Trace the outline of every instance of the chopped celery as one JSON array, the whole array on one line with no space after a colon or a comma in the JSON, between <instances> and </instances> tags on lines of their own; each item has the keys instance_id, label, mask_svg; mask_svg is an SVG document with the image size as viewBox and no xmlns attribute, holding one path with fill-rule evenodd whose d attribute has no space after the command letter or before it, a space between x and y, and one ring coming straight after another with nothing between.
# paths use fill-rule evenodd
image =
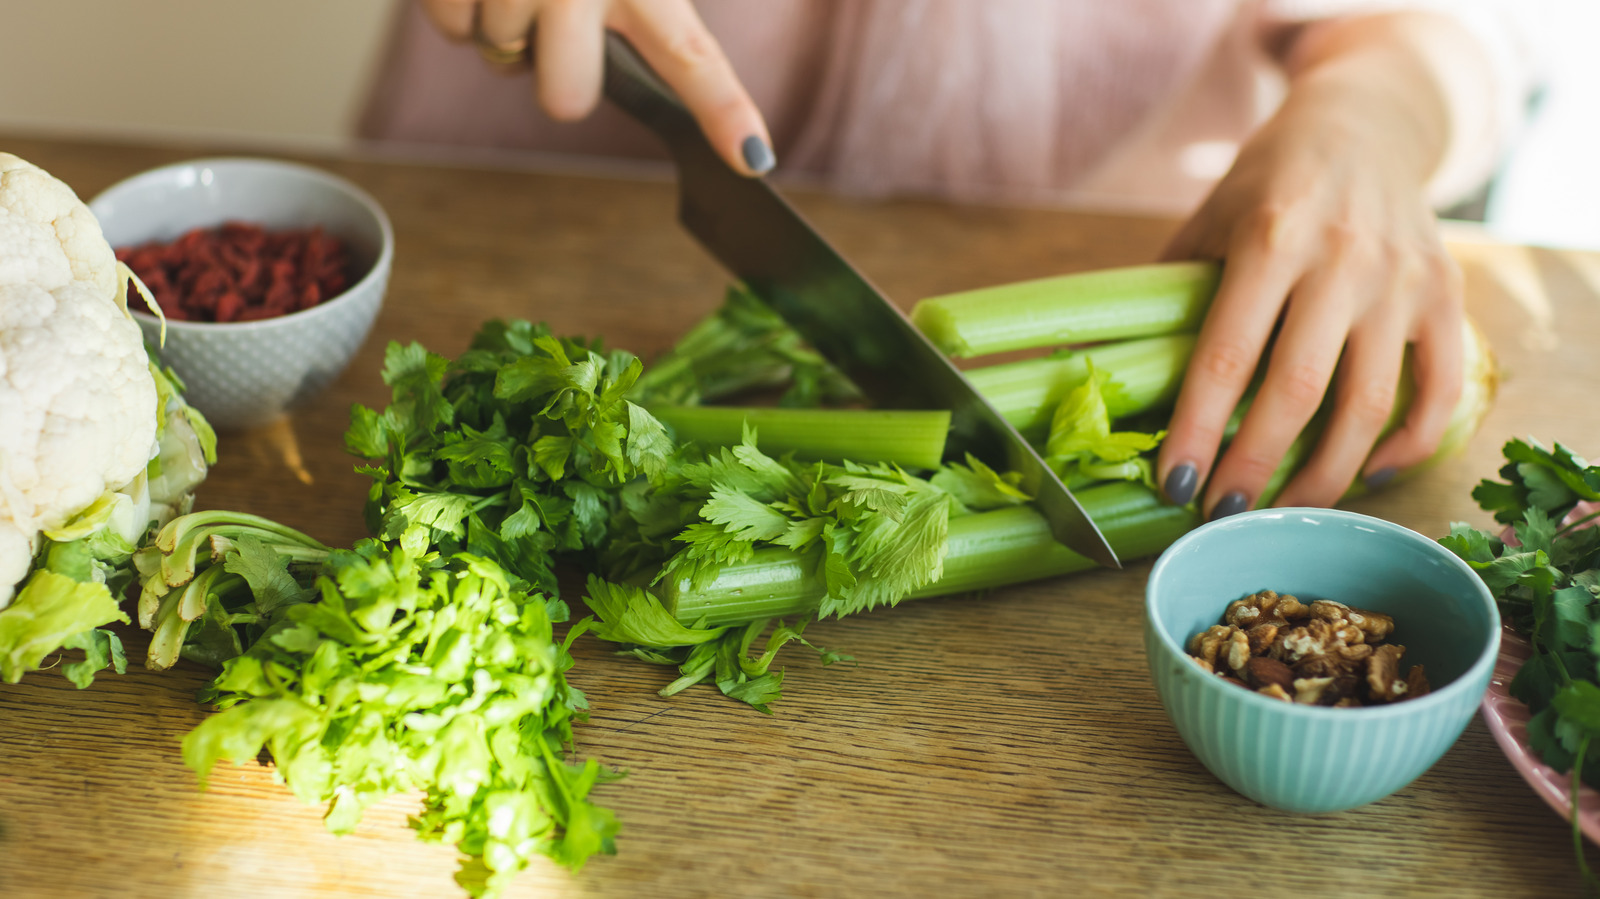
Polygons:
<instances>
[{"instance_id":1,"label":"chopped celery","mask_svg":"<svg viewBox=\"0 0 1600 899\"><path fill-rule=\"evenodd\" d=\"M1067 393L1087 380L1089 363L1110 375L1110 380L1119 387L1116 402L1110 403L1110 413L1114 418L1132 415L1171 401L1176 395L1196 340L1190 333L1104 344L1041 358L1017 361L967 370L967 378L1004 417L1030 438L1042 438L1056 409Z\"/></svg>"},{"instance_id":2,"label":"chopped celery","mask_svg":"<svg viewBox=\"0 0 1600 899\"><path fill-rule=\"evenodd\" d=\"M840 462L846 460L862 463L893 462L905 468L936 469L942 460L952 414L947 410L917 411L884 410L782 409L763 407L674 406L652 405L648 410L671 429L679 440L715 446L738 446L746 423L757 431L762 449L775 456L792 452L799 459Z\"/></svg>"},{"instance_id":3,"label":"chopped celery","mask_svg":"<svg viewBox=\"0 0 1600 899\"><path fill-rule=\"evenodd\" d=\"M1036 347L1095 342L1197 330L1220 279L1220 265L1212 262L1176 262L1102 270L1003 285L924 299L912 309L912 322L946 353L963 358Z\"/></svg>"},{"instance_id":4,"label":"chopped celery","mask_svg":"<svg viewBox=\"0 0 1600 899\"><path fill-rule=\"evenodd\" d=\"M943 575L934 583L909 593L911 599L998 587L1093 568L1095 563L1055 542L1045 519L1030 506L1015 507L951 518ZM681 624L711 626L814 613L826 592L816 553L797 553L780 547L757 550L749 561L726 566L709 585L696 591L684 578L661 586L663 604ZM1130 559L1153 555L1199 523L1196 511L1165 503L1150 489L1136 483L1112 483L1079 491L1077 497L1121 558Z\"/></svg>"}]
</instances>

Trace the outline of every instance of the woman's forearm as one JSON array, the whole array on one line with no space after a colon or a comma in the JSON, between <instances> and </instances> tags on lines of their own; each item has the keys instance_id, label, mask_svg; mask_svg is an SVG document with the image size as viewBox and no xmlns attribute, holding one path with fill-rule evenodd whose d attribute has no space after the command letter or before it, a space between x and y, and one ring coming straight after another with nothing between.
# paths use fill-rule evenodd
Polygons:
<instances>
[{"instance_id":1,"label":"woman's forearm","mask_svg":"<svg viewBox=\"0 0 1600 899\"><path fill-rule=\"evenodd\" d=\"M1301 28L1286 48L1283 62L1291 84L1282 115L1346 115L1361 126L1362 137L1382 141L1387 152L1401 153L1425 183L1457 193L1482 181L1491 170L1506 124L1498 121L1496 71L1483 44L1463 24L1447 15L1419 11L1340 18L1312 23Z\"/></svg>"}]
</instances>

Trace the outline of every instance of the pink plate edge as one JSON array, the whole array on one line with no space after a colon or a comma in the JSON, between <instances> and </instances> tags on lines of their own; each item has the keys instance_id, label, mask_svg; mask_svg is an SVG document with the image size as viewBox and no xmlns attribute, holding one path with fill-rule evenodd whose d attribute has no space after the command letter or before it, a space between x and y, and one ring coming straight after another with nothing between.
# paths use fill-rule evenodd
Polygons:
<instances>
[{"instance_id":1,"label":"pink plate edge","mask_svg":"<svg viewBox=\"0 0 1600 899\"><path fill-rule=\"evenodd\" d=\"M1510 762L1540 797L1564 818L1570 818L1570 778L1545 765L1528 745L1526 723L1531 717L1528 707L1509 694L1510 683L1522 665L1531 655L1531 647L1527 640L1507 626L1503 628L1499 651L1490 684L1480 706L1487 727ZM1600 844L1600 791L1582 785L1579 791L1579 827L1589 840Z\"/></svg>"}]
</instances>

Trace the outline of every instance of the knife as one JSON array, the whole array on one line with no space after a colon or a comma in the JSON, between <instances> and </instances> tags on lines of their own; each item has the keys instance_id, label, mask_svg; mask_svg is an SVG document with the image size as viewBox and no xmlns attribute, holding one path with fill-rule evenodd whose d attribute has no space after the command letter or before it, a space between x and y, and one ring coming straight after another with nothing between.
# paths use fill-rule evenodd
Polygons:
<instances>
[{"instance_id":1,"label":"knife","mask_svg":"<svg viewBox=\"0 0 1600 899\"><path fill-rule=\"evenodd\" d=\"M681 223L712 255L847 376L880 408L948 409L952 416L947 455L969 453L991 465L1003 458L1008 469L1018 471L1056 539L1070 549L1107 567L1121 568L1115 552L1069 490L1029 444L909 320L806 223L802 217L763 180L737 174L715 153L686 107L622 37L608 31L604 75L604 96L662 137L675 160L679 178Z\"/></svg>"}]
</instances>

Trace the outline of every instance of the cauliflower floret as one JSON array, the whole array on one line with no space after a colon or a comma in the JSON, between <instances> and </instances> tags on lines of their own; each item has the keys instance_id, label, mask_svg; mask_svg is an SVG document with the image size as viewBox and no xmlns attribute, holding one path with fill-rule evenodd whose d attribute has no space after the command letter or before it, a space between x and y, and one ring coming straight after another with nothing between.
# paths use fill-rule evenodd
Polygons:
<instances>
[{"instance_id":1,"label":"cauliflower floret","mask_svg":"<svg viewBox=\"0 0 1600 899\"><path fill-rule=\"evenodd\" d=\"M139 328L124 311L114 254L93 216L68 187L42 170L14 156L0 153L0 423L0 553L0 609L8 605L16 585L27 573L42 530L57 528L107 492L130 482L144 469L156 450L157 392Z\"/></svg>"}]
</instances>

